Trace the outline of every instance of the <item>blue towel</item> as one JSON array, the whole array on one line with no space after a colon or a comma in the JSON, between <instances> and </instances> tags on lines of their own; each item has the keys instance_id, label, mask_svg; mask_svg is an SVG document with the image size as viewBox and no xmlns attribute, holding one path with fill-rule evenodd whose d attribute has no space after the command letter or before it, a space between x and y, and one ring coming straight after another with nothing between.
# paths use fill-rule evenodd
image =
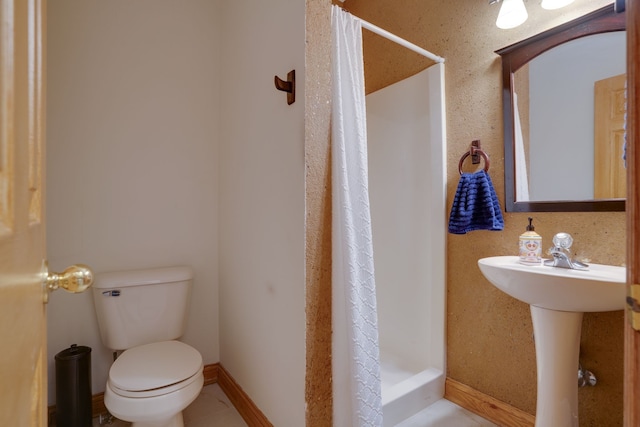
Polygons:
<instances>
[{"instance_id":1,"label":"blue towel","mask_svg":"<svg viewBox=\"0 0 640 427\"><path fill-rule=\"evenodd\" d=\"M492 183L490 177L486 171L482 170L474 173L462 173L455 195L449 219L449 232L455 234L464 234L471 231L478 230L503 230L504 226L504 221L498 200Z\"/></svg>"}]
</instances>

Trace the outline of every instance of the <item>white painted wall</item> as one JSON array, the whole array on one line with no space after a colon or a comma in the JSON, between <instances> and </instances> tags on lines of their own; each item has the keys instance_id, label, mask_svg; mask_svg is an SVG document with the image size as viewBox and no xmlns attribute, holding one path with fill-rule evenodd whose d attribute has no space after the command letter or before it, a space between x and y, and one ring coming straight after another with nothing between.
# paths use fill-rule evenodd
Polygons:
<instances>
[{"instance_id":1,"label":"white painted wall","mask_svg":"<svg viewBox=\"0 0 640 427\"><path fill-rule=\"evenodd\" d=\"M194 266L195 278L187 329L182 339L202 352L205 364L219 361L218 318L218 152L220 99L218 80L222 65L219 53L221 18L217 0L111 0L107 1L55 0L48 4L47 179L48 250L51 270L58 271L73 263L88 263L96 272L184 264ZM101 343L90 292L74 296L57 290L48 305L49 403L55 402L54 355L74 343L92 347L93 393L103 391L112 355Z\"/></svg>"},{"instance_id":2,"label":"white painted wall","mask_svg":"<svg viewBox=\"0 0 640 427\"><path fill-rule=\"evenodd\" d=\"M185 341L201 351L207 364L220 361L274 425L304 425L305 324L304 227L304 45L305 1L297 0L219 2L210 0L112 0L106 1L58 0L49 3L48 124L48 249L52 269L60 270L73 263L88 263L96 272L187 263L197 271ZM49 307L50 403L55 402L53 356L73 343L93 347L93 393L103 391L112 354L100 342L91 295L69 295L59 292L53 295ZM285 94L274 89L274 74L284 77L292 69L297 69L297 103L287 106Z\"/></svg>"},{"instance_id":3,"label":"white painted wall","mask_svg":"<svg viewBox=\"0 0 640 427\"><path fill-rule=\"evenodd\" d=\"M416 374L428 368L445 369L445 311L446 211L446 153L444 89L444 65L434 65L428 69L367 96L367 124L370 202L371 208L381 363L386 364L393 370ZM395 380L404 379L396 374Z\"/></svg>"},{"instance_id":4,"label":"white painted wall","mask_svg":"<svg viewBox=\"0 0 640 427\"><path fill-rule=\"evenodd\" d=\"M221 363L275 426L304 426L305 323L304 224L305 213L304 160L304 94L305 0L237 0L222 3L224 43L222 47L222 133L220 140L220 341ZM284 79L291 69L297 70L296 103L287 106L285 93L276 91L273 81L276 74Z\"/></svg>"}]
</instances>

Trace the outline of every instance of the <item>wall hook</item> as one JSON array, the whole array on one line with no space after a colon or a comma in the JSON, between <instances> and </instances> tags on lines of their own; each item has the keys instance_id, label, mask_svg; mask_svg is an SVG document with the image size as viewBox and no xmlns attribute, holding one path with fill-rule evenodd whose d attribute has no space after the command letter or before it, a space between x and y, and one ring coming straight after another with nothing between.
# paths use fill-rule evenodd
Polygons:
<instances>
[{"instance_id":1,"label":"wall hook","mask_svg":"<svg viewBox=\"0 0 640 427\"><path fill-rule=\"evenodd\" d=\"M482 150L480 140L473 140L471 144L471 148L470 150L472 158L472 164L479 164L480 162L480 156L477 152L478 150Z\"/></svg>"},{"instance_id":2,"label":"wall hook","mask_svg":"<svg viewBox=\"0 0 640 427\"><path fill-rule=\"evenodd\" d=\"M276 75L274 79L276 89L282 91L287 92L287 100L288 106L295 102L295 70L291 70L287 75L287 81L284 81Z\"/></svg>"}]
</instances>

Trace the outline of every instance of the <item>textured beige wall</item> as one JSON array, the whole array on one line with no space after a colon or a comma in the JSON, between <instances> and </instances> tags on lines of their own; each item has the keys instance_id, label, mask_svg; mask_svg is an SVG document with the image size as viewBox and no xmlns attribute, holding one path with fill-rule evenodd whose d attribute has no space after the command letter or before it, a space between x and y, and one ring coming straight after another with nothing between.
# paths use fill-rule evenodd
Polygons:
<instances>
[{"instance_id":1,"label":"textured beige wall","mask_svg":"<svg viewBox=\"0 0 640 427\"><path fill-rule=\"evenodd\" d=\"M347 0L344 7L357 15L412 42L446 58L446 91L448 147L448 202L450 206L458 182L457 163L473 139L480 139L492 161L490 172L500 200L504 202L500 58L493 51L608 4L606 0L578 1L563 11L543 11L537 2L526 2L530 20L514 30L499 30L494 25L499 6L491 6L485 1L406 0L392 3L382 0ZM524 230L528 213L506 213L503 232L476 231L463 236L449 235L448 242L447 340L448 376L531 413L535 413L536 371L531 321L528 307L497 290L484 279L477 267L477 259L486 256L516 253L518 237ZM593 371L599 379L598 387L581 389L579 394L581 426L613 426L622 424L622 383L623 317L621 312L584 315L581 360L584 367ZM577 254L598 263L623 264L625 257L625 219L623 213L534 213L536 229L542 236L547 247L556 232L565 231L574 235ZM425 69L431 62L365 31L365 75L368 93Z\"/></svg>"},{"instance_id":2,"label":"textured beige wall","mask_svg":"<svg viewBox=\"0 0 640 427\"><path fill-rule=\"evenodd\" d=\"M331 343L331 219L330 144L331 70L328 58L331 52L330 17L331 0L306 0L306 9L305 108L306 221L306 379L305 383L306 425L317 427L332 427Z\"/></svg>"}]
</instances>

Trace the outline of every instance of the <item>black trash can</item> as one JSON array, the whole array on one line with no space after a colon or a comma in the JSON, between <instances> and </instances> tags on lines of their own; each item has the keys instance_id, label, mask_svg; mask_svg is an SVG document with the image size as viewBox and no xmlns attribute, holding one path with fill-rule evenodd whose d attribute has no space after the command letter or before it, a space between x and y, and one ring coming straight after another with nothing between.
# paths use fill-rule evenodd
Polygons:
<instances>
[{"instance_id":1,"label":"black trash can","mask_svg":"<svg viewBox=\"0 0 640 427\"><path fill-rule=\"evenodd\" d=\"M56 427L92 427L92 398L91 375L91 347L73 345L69 348L64 350L55 355L56 381Z\"/></svg>"}]
</instances>

